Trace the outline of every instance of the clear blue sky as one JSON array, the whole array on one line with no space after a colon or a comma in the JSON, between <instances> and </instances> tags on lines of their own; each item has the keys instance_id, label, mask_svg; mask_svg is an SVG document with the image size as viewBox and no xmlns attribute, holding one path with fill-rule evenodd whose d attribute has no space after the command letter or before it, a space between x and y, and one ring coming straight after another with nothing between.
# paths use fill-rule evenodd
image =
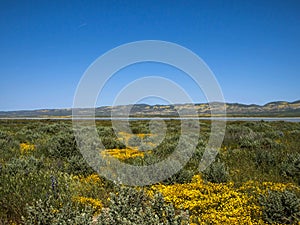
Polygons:
<instances>
[{"instance_id":1,"label":"clear blue sky","mask_svg":"<svg viewBox=\"0 0 300 225\"><path fill-rule=\"evenodd\" d=\"M300 100L300 0L240 1L203 1L197 0L171 1L121 1L111 0L89 1L45 1L1 0L0 5L0 110L9 110L71 107L78 82L86 69L95 59L107 51L119 45L134 41L152 39L174 42L190 49L200 56L213 71L221 86L227 102L253 103L262 104L276 100ZM99 104L111 104L113 94L127 82L144 75L146 70L150 73L164 73L176 77L183 87L192 90L194 85L187 79L178 78L177 71L165 67L142 65L133 70L128 68L127 78L112 79L109 88ZM205 102L203 98L199 96L199 102Z\"/></svg>"}]
</instances>

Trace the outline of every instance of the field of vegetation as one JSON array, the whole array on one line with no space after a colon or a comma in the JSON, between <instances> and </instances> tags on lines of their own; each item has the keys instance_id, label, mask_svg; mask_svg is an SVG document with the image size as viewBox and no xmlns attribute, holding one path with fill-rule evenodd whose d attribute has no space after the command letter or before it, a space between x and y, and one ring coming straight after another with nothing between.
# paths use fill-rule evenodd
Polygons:
<instances>
[{"instance_id":1,"label":"field of vegetation","mask_svg":"<svg viewBox=\"0 0 300 225\"><path fill-rule=\"evenodd\" d=\"M91 169L82 156L76 144L71 121L47 120L0 120L0 225L5 224L47 225L54 224L99 224L108 225L123 224L150 225L209 224L300 224L300 123L278 122L228 122L224 141L215 161L202 173L198 172L198 166L208 140L210 131L210 121L200 121L200 136L196 150L187 164L175 175L157 184L141 187L130 187L117 184L100 176ZM158 145L154 144L157 137L150 132L149 121L130 121L133 134L124 133L115 134L110 121L96 121L98 134L106 150L98 152L106 157L114 157L119 160L132 165L149 165L168 157L177 145L180 135L180 121L174 120L166 121L167 126L165 139ZM188 139L185 144L189 145Z\"/></svg>"}]
</instances>

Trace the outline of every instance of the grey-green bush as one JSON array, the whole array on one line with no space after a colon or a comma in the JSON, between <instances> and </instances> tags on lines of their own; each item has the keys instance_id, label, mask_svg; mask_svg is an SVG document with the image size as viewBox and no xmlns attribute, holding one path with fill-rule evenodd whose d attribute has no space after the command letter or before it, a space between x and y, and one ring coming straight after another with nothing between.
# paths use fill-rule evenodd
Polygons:
<instances>
[{"instance_id":1,"label":"grey-green bush","mask_svg":"<svg viewBox=\"0 0 300 225\"><path fill-rule=\"evenodd\" d=\"M203 171L203 178L207 181L214 183L224 183L228 181L230 177L229 178L229 173L227 168L224 163L219 161L216 161L210 165L207 169Z\"/></svg>"},{"instance_id":2,"label":"grey-green bush","mask_svg":"<svg viewBox=\"0 0 300 225\"><path fill-rule=\"evenodd\" d=\"M92 225L92 221L93 217L92 210L89 208L81 208L77 207L70 202L66 202L59 208L53 206L50 200L44 201L38 200L32 205L27 205L26 208L27 213L26 217L22 217L24 225L44 225L48 224L55 225Z\"/></svg>"},{"instance_id":3,"label":"grey-green bush","mask_svg":"<svg viewBox=\"0 0 300 225\"><path fill-rule=\"evenodd\" d=\"M141 144L141 139L137 136L132 136L134 137L130 137L128 141L128 145L131 146L140 146Z\"/></svg>"},{"instance_id":4,"label":"grey-green bush","mask_svg":"<svg viewBox=\"0 0 300 225\"><path fill-rule=\"evenodd\" d=\"M282 192L278 191L269 191L267 194L260 197L259 200L260 203L263 208L263 217L264 221L265 221L272 224L274 223L287 224L295 224L300 221L300 200L293 192L287 191Z\"/></svg>"},{"instance_id":5,"label":"grey-green bush","mask_svg":"<svg viewBox=\"0 0 300 225\"><path fill-rule=\"evenodd\" d=\"M188 224L188 213L181 211L176 212L172 205L165 203L163 198L161 194L157 194L151 199L145 192L136 190L137 189L126 187L121 187L117 193L112 193L110 197L110 203L108 207L103 209L97 220L97 225L110 225L112 224L121 225L181 225Z\"/></svg>"},{"instance_id":6,"label":"grey-green bush","mask_svg":"<svg viewBox=\"0 0 300 225\"><path fill-rule=\"evenodd\" d=\"M283 177L288 177L294 180L300 185L300 153L295 152L297 153L288 154L285 160L281 163L280 168L281 175L285 176Z\"/></svg>"}]
</instances>

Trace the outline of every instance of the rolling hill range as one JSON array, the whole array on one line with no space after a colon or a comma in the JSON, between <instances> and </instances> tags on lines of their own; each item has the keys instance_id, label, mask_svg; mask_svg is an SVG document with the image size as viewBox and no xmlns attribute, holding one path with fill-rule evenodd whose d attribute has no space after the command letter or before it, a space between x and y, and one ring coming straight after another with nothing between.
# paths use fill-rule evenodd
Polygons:
<instances>
[{"instance_id":1,"label":"rolling hill range","mask_svg":"<svg viewBox=\"0 0 300 225\"><path fill-rule=\"evenodd\" d=\"M239 116L252 117L259 116L282 117L300 117L300 100L293 102L279 101L275 102L271 102L264 105L257 105L253 104L249 105L236 103L225 103L227 116ZM190 113L190 110L193 106L192 104L161 105L157 105L137 104L138 105L110 106L104 106L96 108L95 112L97 117L106 117L111 116L111 112L114 112L116 116L123 116L125 111L130 110L130 116L137 117L143 117L162 116L169 117L178 116L177 110L183 111L185 116L196 116ZM0 111L0 118L13 117L72 117L72 109L42 109L40 110L31 110L9 111ZM217 110L224 106L219 103L201 103L193 105L195 108L199 116L210 116L210 106Z\"/></svg>"}]
</instances>

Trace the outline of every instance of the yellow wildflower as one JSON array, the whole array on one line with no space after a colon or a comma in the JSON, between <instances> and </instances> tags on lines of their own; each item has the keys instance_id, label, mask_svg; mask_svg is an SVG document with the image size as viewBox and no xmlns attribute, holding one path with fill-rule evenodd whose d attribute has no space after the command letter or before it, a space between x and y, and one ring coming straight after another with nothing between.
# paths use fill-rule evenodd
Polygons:
<instances>
[{"instance_id":1,"label":"yellow wildflower","mask_svg":"<svg viewBox=\"0 0 300 225\"><path fill-rule=\"evenodd\" d=\"M32 144L25 143L21 143L20 146L20 151L22 155L27 154L35 150L35 146Z\"/></svg>"},{"instance_id":2,"label":"yellow wildflower","mask_svg":"<svg viewBox=\"0 0 300 225\"><path fill-rule=\"evenodd\" d=\"M73 196L73 201L74 201L87 206L91 206L95 211L95 214L99 214L101 212L102 206L102 202L98 199L91 198L80 196L75 196L74 198Z\"/></svg>"}]
</instances>

